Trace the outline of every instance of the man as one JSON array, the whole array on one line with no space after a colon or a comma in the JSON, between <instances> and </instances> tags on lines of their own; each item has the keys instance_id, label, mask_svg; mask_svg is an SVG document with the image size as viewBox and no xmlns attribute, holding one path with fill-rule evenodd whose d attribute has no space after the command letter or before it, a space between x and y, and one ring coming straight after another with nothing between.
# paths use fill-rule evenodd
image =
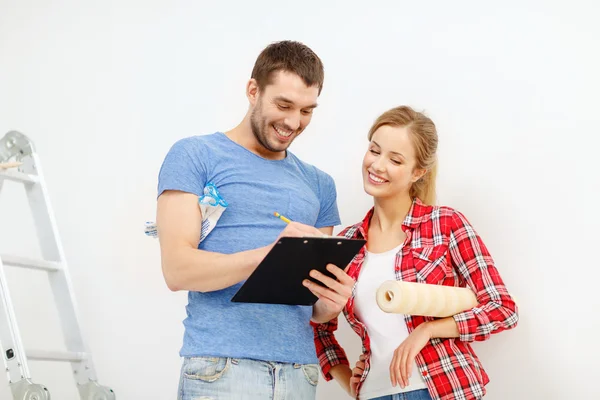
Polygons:
<instances>
[{"instance_id":1,"label":"man","mask_svg":"<svg viewBox=\"0 0 600 400\"><path fill-rule=\"evenodd\" d=\"M329 265L337 280L320 275L315 277L327 286L304 283L319 299L314 307L234 303L231 298L281 236L312 236L332 233L333 226L340 223L336 200L336 189L332 178L315 167L303 162L287 150L292 142L309 124L322 88L324 75L321 60L311 49L298 42L284 41L269 45L259 55L246 88L249 110L239 125L227 132L184 138L175 143L166 156L159 174L157 216L163 274L170 290L189 290L184 342L180 353L183 358L179 393L180 399L314 399L319 373L310 321L325 322L338 315L350 296L353 282L340 268ZM228 205L213 229L200 244L202 217L197 201L210 181ZM287 225L272 215L276 210L293 221Z\"/></svg>"}]
</instances>

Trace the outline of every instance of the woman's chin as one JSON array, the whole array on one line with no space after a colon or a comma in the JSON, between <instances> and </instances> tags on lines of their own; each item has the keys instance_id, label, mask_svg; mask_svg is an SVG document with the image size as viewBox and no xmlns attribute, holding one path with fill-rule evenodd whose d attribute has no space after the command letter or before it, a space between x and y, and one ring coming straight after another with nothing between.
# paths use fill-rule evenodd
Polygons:
<instances>
[{"instance_id":1,"label":"woman's chin","mask_svg":"<svg viewBox=\"0 0 600 400\"><path fill-rule=\"evenodd\" d=\"M365 193L375 198L380 197L382 193L381 192L379 189L378 191L376 187L375 189L372 185L367 182L363 186Z\"/></svg>"}]
</instances>

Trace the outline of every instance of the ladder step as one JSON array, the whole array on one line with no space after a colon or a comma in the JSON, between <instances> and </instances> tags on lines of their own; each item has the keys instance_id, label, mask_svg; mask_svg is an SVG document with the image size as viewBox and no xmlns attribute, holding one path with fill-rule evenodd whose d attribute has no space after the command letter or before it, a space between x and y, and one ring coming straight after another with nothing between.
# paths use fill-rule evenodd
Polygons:
<instances>
[{"instance_id":1,"label":"ladder step","mask_svg":"<svg viewBox=\"0 0 600 400\"><path fill-rule=\"evenodd\" d=\"M82 352L66 352L50 351L34 350L26 351L27 358L31 360L44 361L76 362L82 361L87 359L87 354Z\"/></svg>"},{"instance_id":2,"label":"ladder step","mask_svg":"<svg viewBox=\"0 0 600 400\"><path fill-rule=\"evenodd\" d=\"M6 179L22 183L37 183L39 180L37 176L33 175L25 174L21 172L9 170L0 169L0 181Z\"/></svg>"},{"instance_id":3,"label":"ladder step","mask_svg":"<svg viewBox=\"0 0 600 400\"><path fill-rule=\"evenodd\" d=\"M32 269L41 270L52 272L58 271L62 269L62 265L60 263L56 262L41 260L31 259L23 257L10 255L0 254L0 259L2 263L7 265Z\"/></svg>"}]
</instances>

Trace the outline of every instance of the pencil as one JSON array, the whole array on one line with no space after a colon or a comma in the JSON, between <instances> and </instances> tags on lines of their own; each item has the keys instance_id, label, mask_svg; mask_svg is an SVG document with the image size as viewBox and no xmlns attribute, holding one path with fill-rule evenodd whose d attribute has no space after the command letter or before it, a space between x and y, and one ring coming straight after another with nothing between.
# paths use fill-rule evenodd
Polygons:
<instances>
[{"instance_id":1,"label":"pencil","mask_svg":"<svg viewBox=\"0 0 600 400\"><path fill-rule=\"evenodd\" d=\"M277 212L274 212L274 216L279 218L285 222L288 223L292 222L287 218Z\"/></svg>"},{"instance_id":2,"label":"pencil","mask_svg":"<svg viewBox=\"0 0 600 400\"><path fill-rule=\"evenodd\" d=\"M280 219L289 224L292 221L282 215L277 212L273 212L274 216ZM315 237L332 237L323 233L322 233L318 236ZM311 236L307 236L305 237L309 237Z\"/></svg>"}]
</instances>

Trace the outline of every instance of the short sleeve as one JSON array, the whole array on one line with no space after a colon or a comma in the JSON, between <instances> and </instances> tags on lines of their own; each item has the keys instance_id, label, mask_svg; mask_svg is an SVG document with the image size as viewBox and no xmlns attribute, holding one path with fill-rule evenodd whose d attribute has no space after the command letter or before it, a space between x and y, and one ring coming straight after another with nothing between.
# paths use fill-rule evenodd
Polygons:
<instances>
[{"instance_id":1,"label":"short sleeve","mask_svg":"<svg viewBox=\"0 0 600 400\"><path fill-rule=\"evenodd\" d=\"M336 226L341 224L337 203L337 192L335 183L332 177L325 173L321 172L319 178L319 190L320 210L315 227L319 228L323 227Z\"/></svg>"},{"instance_id":2,"label":"short sleeve","mask_svg":"<svg viewBox=\"0 0 600 400\"><path fill-rule=\"evenodd\" d=\"M157 196L160 196L164 191L173 190L186 192L201 196L207 181L207 168L206 164L207 160L204 156L205 151L201 143L197 142L197 138L184 138L176 142L170 149L165 157L160 169L158 179L158 191Z\"/></svg>"}]
</instances>

